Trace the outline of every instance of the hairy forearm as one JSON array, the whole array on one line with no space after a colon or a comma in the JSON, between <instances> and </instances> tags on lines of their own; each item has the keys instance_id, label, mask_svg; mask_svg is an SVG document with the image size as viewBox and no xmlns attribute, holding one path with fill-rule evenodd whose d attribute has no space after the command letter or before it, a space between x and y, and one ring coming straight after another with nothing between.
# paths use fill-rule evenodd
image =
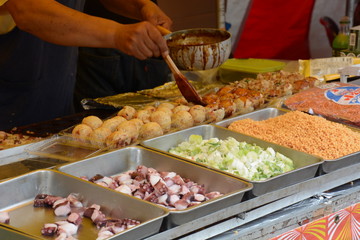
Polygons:
<instances>
[{"instance_id":1,"label":"hairy forearm","mask_svg":"<svg viewBox=\"0 0 360 240\"><path fill-rule=\"evenodd\" d=\"M5 5L7 9L13 17L16 23L19 28L52 43L70 46L108 47L115 47L114 38L114 30L121 25L110 20L90 16L67 7L55 1L43 0L9 0Z\"/></svg>"}]
</instances>

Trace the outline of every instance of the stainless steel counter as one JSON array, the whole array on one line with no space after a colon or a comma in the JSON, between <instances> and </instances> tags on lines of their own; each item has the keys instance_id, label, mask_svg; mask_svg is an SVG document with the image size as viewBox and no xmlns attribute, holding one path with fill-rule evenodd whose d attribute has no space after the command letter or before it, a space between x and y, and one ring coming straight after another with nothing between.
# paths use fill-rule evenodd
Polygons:
<instances>
[{"instance_id":1,"label":"stainless steel counter","mask_svg":"<svg viewBox=\"0 0 360 240\"><path fill-rule=\"evenodd\" d=\"M256 197L235 205L223 209L203 217L159 233L148 238L148 240L157 239L206 239L210 238L219 239L268 239L270 237L254 236L248 236L247 228L240 228L251 222L256 226L256 223L268 216L280 210L293 205L309 198L320 195L324 192L351 182L358 180L360 181L360 163L357 164L339 169L330 173L316 177L312 179L275 191ZM354 202L360 202L360 186L352 188L349 184L349 194L355 191L354 197L350 198ZM296 218L296 213L289 212L287 218ZM273 237L285 230L285 228L279 230ZM276 220L276 217L270 218L269 222ZM339 201L345 196L338 196ZM239 237L247 234L246 238ZM351 205L350 199L347 204Z\"/></svg>"}]
</instances>

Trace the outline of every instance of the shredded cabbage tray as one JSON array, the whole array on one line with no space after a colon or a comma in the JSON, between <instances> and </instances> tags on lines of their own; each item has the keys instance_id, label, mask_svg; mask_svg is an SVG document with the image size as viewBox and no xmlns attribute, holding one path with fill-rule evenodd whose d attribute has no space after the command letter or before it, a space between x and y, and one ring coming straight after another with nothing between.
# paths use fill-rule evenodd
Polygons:
<instances>
[{"instance_id":1,"label":"shredded cabbage tray","mask_svg":"<svg viewBox=\"0 0 360 240\"><path fill-rule=\"evenodd\" d=\"M212 138L205 140L199 135L190 135L189 140L181 143L177 146L170 149L169 152L176 155L198 162L229 173L254 181L259 181L264 180L294 169L294 165L292 160L282 154L277 152L271 147L264 149L254 144L250 144L245 142L240 142L229 136L225 141L217 138Z\"/></svg>"}]
</instances>

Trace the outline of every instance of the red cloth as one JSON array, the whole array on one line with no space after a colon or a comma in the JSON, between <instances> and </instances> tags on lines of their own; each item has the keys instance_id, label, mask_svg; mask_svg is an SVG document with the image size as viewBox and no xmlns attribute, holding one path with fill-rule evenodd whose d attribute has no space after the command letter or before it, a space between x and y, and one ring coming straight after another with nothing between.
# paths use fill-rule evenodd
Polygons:
<instances>
[{"instance_id":1,"label":"red cloth","mask_svg":"<svg viewBox=\"0 0 360 240\"><path fill-rule=\"evenodd\" d=\"M234 53L234 58L255 58L278 59L286 59L291 60L306 59L310 58L309 42L308 38L312 12L315 0L293 0L289 1L279 0L253 0L252 5Z\"/></svg>"}]
</instances>

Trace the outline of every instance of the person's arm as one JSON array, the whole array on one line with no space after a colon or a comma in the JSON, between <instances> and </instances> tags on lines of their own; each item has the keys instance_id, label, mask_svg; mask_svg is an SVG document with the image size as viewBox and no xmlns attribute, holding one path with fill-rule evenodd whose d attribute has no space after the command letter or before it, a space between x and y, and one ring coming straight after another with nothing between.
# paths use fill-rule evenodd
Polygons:
<instances>
[{"instance_id":1,"label":"person's arm","mask_svg":"<svg viewBox=\"0 0 360 240\"><path fill-rule=\"evenodd\" d=\"M170 29L172 22L170 18L153 2L149 0L135 0L131 1L127 0L100 0L102 3L108 10L123 16L136 19L142 21L149 21L155 25L160 25L168 29Z\"/></svg>"},{"instance_id":2,"label":"person's arm","mask_svg":"<svg viewBox=\"0 0 360 240\"><path fill-rule=\"evenodd\" d=\"M136 24L123 25L111 20L96 17L85 14L67 7L53 0L9 0L5 4L6 10L11 14L19 28L32 34L46 41L60 45L115 48L140 59L144 59L153 56L158 56L163 52L167 51L166 42L154 25L149 22L143 22Z\"/></svg>"}]
</instances>

